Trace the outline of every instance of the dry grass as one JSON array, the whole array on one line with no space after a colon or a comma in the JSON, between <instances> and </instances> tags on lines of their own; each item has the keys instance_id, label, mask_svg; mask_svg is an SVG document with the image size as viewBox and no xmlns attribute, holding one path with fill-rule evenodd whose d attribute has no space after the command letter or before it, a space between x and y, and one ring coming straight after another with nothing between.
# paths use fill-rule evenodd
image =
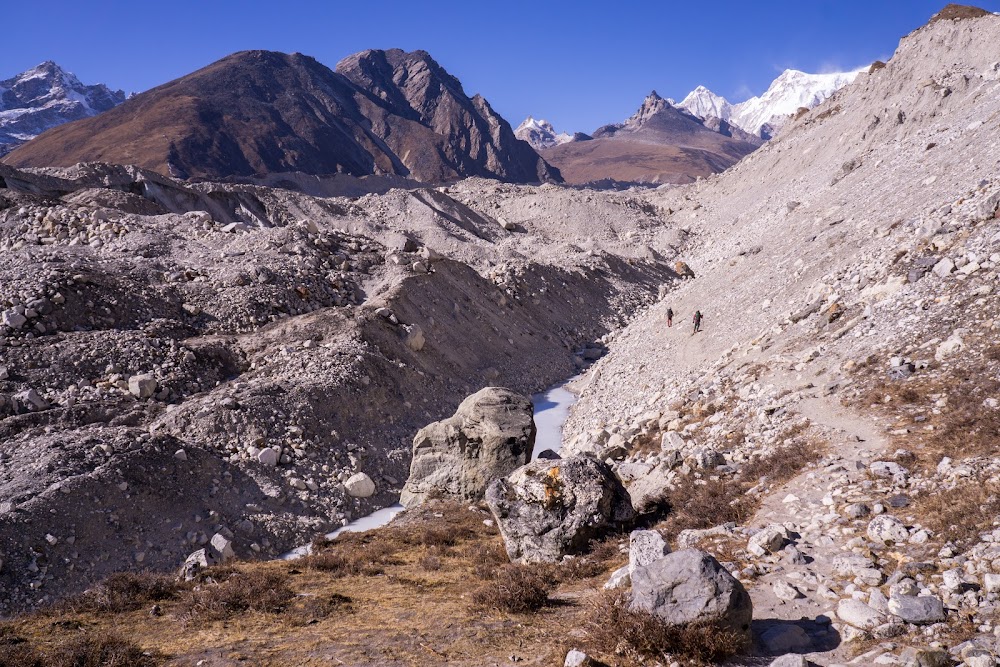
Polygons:
<instances>
[{"instance_id":1,"label":"dry grass","mask_svg":"<svg viewBox=\"0 0 1000 667\"><path fill-rule=\"evenodd\" d=\"M521 614L537 611L549 602L549 593L556 582L542 574L542 569L535 565L506 564L498 568L491 579L474 592L472 598L474 604L484 609Z\"/></svg>"},{"instance_id":2,"label":"dry grass","mask_svg":"<svg viewBox=\"0 0 1000 667\"><path fill-rule=\"evenodd\" d=\"M589 637L596 651L621 655L633 664L646 664L649 659L666 661L681 660L682 664L694 666L715 664L747 650L748 642L744 635L706 625L680 627L670 626L648 613L630 609L628 595L622 592L606 592L595 597L587 625Z\"/></svg>"},{"instance_id":3,"label":"dry grass","mask_svg":"<svg viewBox=\"0 0 1000 667\"><path fill-rule=\"evenodd\" d=\"M114 632L86 632L63 638L42 652L37 650L21 637L0 635L0 667L155 667L160 661L144 651L137 645Z\"/></svg>"},{"instance_id":4,"label":"dry grass","mask_svg":"<svg viewBox=\"0 0 1000 667\"><path fill-rule=\"evenodd\" d=\"M478 586L502 582L509 562L496 528L482 524L488 514L465 507L434 505L403 516L404 523L322 543L317 556L326 551L343 556L354 550L366 554L361 564L377 560L381 574L366 574L366 567L339 566L332 570L306 566L307 558L292 562L240 563L208 570L199 581L181 585L175 596L158 602L161 614L150 616L149 586L136 586L137 600L55 607L44 614L23 616L0 628L0 661L30 667L36 656L48 656L69 640L128 628L128 638L167 664L188 665L223 654L234 663L276 667L292 664L404 664L416 667L436 667L442 664L505 664L511 655L534 656L543 664L561 664L569 646L563 641L567 628L581 627L588 602L621 555L615 540L593 544L591 553L555 565L523 568L522 584L544 585L545 600L558 600L558 604L545 604L525 622L525 612L509 612L499 605L486 611L472 600ZM533 608L542 598L524 594L527 588L510 603L515 608ZM117 591L131 590L124 579L108 588ZM519 582L508 575L508 588Z\"/></svg>"},{"instance_id":5,"label":"dry grass","mask_svg":"<svg viewBox=\"0 0 1000 667\"><path fill-rule=\"evenodd\" d=\"M58 607L74 612L120 613L137 609L147 604L159 602L176 598L182 588L173 578L164 575L148 573L132 573L124 572L113 574L101 583L79 595L71 597L60 603Z\"/></svg>"},{"instance_id":6,"label":"dry grass","mask_svg":"<svg viewBox=\"0 0 1000 667\"><path fill-rule=\"evenodd\" d=\"M239 573L220 583L205 584L189 592L180 602L178 612L181 617L191 620L222 620L248 612L269 613L281 613L288 607L295 594L288 585L288 575L280 572L261 570L247 570Z\"/></svg>"},{"instance_id":7,"label":"dry grass","mask_svg":"<svg viewBox=\"0 0 1000 667\"><path fill-rule=\"evenodd\" d=\"M807 465L819 459L823 448L817 443L801 435L802 426L784 433L787 444L773 450L769 455L755 458L743 465L735 478L710 480L699 483L688 479L685 484L666 491L659 500L660 512L666 513L666 518L656 526L672 541L682 530L708 528L731 522L744 523L751 518L759 506L761 497L747 493L749 489L760 484L762 479L773 485L788 481Z\"/></svg>"},{"instance_id":8,"label":"dry grass","mask_svg":"<svg viewBox=\"0 0 1000 667\"><path fill-rule=\"evenodd\" d=\"M963 548L977 540L980 533L993 529L995 521L1000 514L1000 489L984 483L969 482L948 490L938 491L918 497L914 508L923 525L929 528L943 541L952 541Z\"/></svg>"}]
</instances>

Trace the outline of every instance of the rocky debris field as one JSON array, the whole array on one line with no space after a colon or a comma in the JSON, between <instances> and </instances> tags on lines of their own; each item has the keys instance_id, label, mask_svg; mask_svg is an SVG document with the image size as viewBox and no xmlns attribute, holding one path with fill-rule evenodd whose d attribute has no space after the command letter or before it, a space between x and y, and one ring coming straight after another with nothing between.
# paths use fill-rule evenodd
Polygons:
<instances>
[{"instance_id":1,"label":"rocky debris field","mask_svg":"<svg viewBox=\"0 0 1000 667\"><path fill-rule=\"evenodd\" d=\"M498 384L531 393L572 375L592 358L598 338L633 317L674 275L667 254L635 250L624 229L661 234L658 210L626 194L595 200L588 193L546 188L545 201L594 237L585 247L567 247L576 232L535 212L536 189L471 180L453 188L396 191L354 199L322 199L266 187L179 183L132 167L82 165L48 172L0 169L0 388L0 574L8 610L77 590L123 567L171 570L218 534L242 557L272 557L397 499L407 475L412 437L421 426L451 414L461 400L483 386ZM462 202L475 199L483 213Z\"/></svg>"}]
</instances>

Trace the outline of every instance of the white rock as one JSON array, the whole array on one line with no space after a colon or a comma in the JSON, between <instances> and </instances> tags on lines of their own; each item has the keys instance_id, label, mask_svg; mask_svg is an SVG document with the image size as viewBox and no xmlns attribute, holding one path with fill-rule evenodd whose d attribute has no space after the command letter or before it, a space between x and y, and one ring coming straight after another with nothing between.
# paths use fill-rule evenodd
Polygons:
<instances>
[{"instance_id":1,"label":"white rock","mask_svg":"<svg viewBox=\"0 0 1000 667\"><path fill-rule=\"evenodd\" d=\"M375 484L371 478L362 471L353 475L343 483L349 495L356 498L366 498L374 495L376 488Z\"/></svg>"},{"instance_id":2,"label":"white rock","mask_svg":"<svg viewBox=\"0 0 1000 667\"><path fill-rule=\"evenodd\" d=\"M259 451L256 456L258 462L267 467L275 467L278 462L278 453L272 448L268 447Z\"/></svg>"},{"instance_id":3,"label":"white rock","mask_svg":"<svg viewBox=\"0 0 1000 667\"><path fill-rule=\"evenodd\" d=\"M868 524L867 531L868 538L881 545L892 544L901 544L906 543L909 537L909 533L905 526L901 521L890 515L878 515Z\"/></svg>"},{"instance_id":4,"label":"white rock","mask_svg":"<svg viewBox=\"0 0 1000 667\"><path fill-rule=\"evenodd\" d=\"M606 590L612 590L629 586L631 583L631 578L628 564L613 572L603 587Z\"/></svg>"},{"instance_id":5,"label":"white rock","mask_svg":"<svg viewBox=\"0 0 1000 667\"><path fill-rule=\"evenodd\" d=\"M134 396L140 399L145 399L150 397L155 393L157 386L156 380L149 374L132 375L128 380L128 388L130 393Z\"/></svg>"},{"instance_id":6,"label":"white rock","mask_svg":"<svg viewBox=\"0 0 1000 667\"><path fill-rule=\"evenodd\" d=\"M630 533L629 542L629 560L628 569L630 574L634 572L637 567L645 566L670 553L670 547L659 532L652 530L635 530Z\"/></svg>"},{"instance_id":7,"label":"white rock","mask_svg":"<svg viewBox=\"0 0 1000 667\"><path fill-rule=\"evenodd\" d=\"M838 603L836 614L842 621L855 628L863 630L871 630L886 622L886 617L862 601L849 598L843 599Z\"/></svg>"}]
</instances>

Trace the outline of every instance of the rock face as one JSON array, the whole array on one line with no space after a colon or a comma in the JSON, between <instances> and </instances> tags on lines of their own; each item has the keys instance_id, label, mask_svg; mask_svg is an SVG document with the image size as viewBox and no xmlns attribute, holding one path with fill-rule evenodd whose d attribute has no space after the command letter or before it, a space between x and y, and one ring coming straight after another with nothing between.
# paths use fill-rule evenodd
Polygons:
<instances>
[{"instance_id":1,"label":"rock face","mask_svg":"<svg viewBox=\"0 0 1000 667\"><path fill-rule=\"evenodd\" d=\"M89 117L110 109L124 101L126 97L124 91L114 91L101 84L93 85L84 85L72 74L64 70L52 61L47 61L5 81L0 81L0 156L49 129L65 123Z\"/></svg>"},{"instance_id":2,"label":"rock face","mask_svg":"<svg viewBox=\"0 0 1000 667\"><path fill-rule=\"evenodd\" d=\"M491 482L506 476L529 461L533 450L536 432L531 399L504 388L487 387L465 399L452 417L431 424L421 429L414 438L410 475L399 499L405 507L414 506L432 497L449 497L464 500L477 500L482 498Z\"/></svg>"},{"instance_id":3,"label":"rock face","mask_svg":"<svg viewBox=\"0 0 1000 667\"><path fill-rule=\"evenodd\" d=\"M644 567L636 568L632 575L632 606L636 609L646 611L672 625L685 625L695 623L708 623L739 633L749 633L753 610L751 599L744 587L711 555L696 549L686 549L666 555Z\"/></svg>"},{"instance_id":4,"label":"rock face","mask_svg":"<svg viewBox=\"0 0 1000 667\"><path fill-rule=\"evenodd\" d=\"M626 524L635 517L627 492L606 464L584 455L556 461L538 460L523 466L504 479L498 479L489 486L485 498L498 523L510 560L520 562L555 562L564 555L583 552L592 540Z\"/></svg>"},{"instance_id":5,"label":"rock face","mask_svg":"<svg viewBox=\"0 0 1000 667\"><path fill-rule=\"evenodd\" d=\"M423 51L369 50L342 60L334 71L305 55L251 50L233 54L196 72L130 98L123 105L97 117L57 128L8 156L7 163L25 166L69 166L79 162L101 161L142 166L179 178L261 177L277 173L300 172L307 174L396 175L433 183L477 175L512 182L558 181L558 174L543 161L528 144L517 139L511 127L481 96L467 97L459 82Z\"/></svg>"}]
</instances>

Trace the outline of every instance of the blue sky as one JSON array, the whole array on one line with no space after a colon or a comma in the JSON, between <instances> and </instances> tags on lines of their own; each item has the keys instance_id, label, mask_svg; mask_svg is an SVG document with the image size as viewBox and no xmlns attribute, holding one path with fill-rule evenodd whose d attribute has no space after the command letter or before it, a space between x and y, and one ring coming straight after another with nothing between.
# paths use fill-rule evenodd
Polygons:
<instances>
[{"instance_id":1,"label":"blue sky","mask_svg":"<svg viewBox=\"0 0 1000 667\"><path fill-rule=\"evenodd\" d=\"M514 126L529 114L550 120L561 131L587 131L630 115L650 90L679 99L700 83L736 102L763 91L780 70L790 67L812 72L853 68L891 55L902 36L919 26L944 5L946 0L832 0L679 2L672 0L625 2L457 2L223 1L48 1L41 4L14 0L4 8L0 52L0 80L51 58L89 83L102 82L127 91L141 91L183 75L237 50L262 49L307 53L331 67L345 55L368 48L424 49L462 81L467 93L481 92ZM1000 0L980 0L977 5L1000 12Z\"/></svg>"}]
</instances>

